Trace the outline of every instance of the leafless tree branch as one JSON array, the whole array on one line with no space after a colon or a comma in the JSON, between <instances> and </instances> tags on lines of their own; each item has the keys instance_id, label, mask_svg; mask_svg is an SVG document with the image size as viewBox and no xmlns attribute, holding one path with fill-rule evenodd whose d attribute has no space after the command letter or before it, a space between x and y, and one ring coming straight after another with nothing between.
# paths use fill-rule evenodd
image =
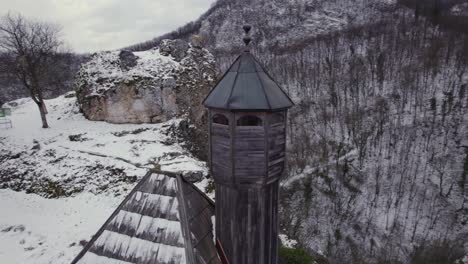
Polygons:
<instances>
[{"instance_id":1,"label":"leafless tree branch","mask_svg":"<svg viewBox=\"0 0 468 264\"><path fill-rule=\"evenodd\" d=\"M61 27L55 24L27 19L20 14L15 14L10 13L0 18L0 53L3 54L1 62L0 70L5 74L19 81L29 92L32 99L38 106L40 111L42 123L44 128L48 127L46 116L47 112L45 105L43 96L44 92L54 80L53 75L57 71L58 61L63 56L62 49L64 43L61 39Z\"/></svg>"}]
</instances>

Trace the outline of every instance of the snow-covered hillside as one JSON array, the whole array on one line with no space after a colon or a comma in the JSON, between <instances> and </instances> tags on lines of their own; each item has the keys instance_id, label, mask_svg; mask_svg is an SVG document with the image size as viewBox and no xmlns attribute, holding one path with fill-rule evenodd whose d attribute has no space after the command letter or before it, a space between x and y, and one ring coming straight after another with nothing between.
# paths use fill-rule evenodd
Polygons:
<instances>
[{"instance_id":1,"label":"snow-covered hillside","mask_svg":"<svg viewBox=\"0 0 468 264\"><path fill-rule=\"evenodd\" d=\"M292 177L283 185L279 217L282 230L311 252L324 256L328 263L362 264L367 263L430 263L431 259L439 258L441 263L452 263L468 253L467 227L468 173L467 121L468 117L467 93L468 81L468 35L455 25L463 25L462 7L452 10L459 15L457 19L438 17L402 4L406 2L420 3L425 1L328 1L300 0L258 1L239 0L235 1L219 1L201 18L172 33L172 37L181 38L196 34L206 40L206 47L214 54L221 69L227 69L243 44L241 40L242 24L252 24L252 49L267 70L288 93L297 105L289 111L288 130L288 169L286 177ZM152 42L134 46L138 51Z\"/></svg>"},{"instance_id":2,"label":"snow-covered hillside","mask_svg":"<svg viewBox=\"0 0 468 264\"><path fill-rule=\"evenodd\" d=\"M242 25L249 22L253 27L252 51L297 104L288 114L288 170L281 194L280 217L281 229L311 253L323 256L328 263L362 264L367 263L431 263L435 259L442 259L438 263L455 263L462 258L468 264L468 34L450 24L438 24L436 18L399 3L424 1L364 0L349 1L301 0L258 1L244 0L220 0L198 20L163 37L131 47L133 51L149 49L160 43L163 38L189 39L195 33L214 55L220 69L226 69L242 45ZM179 149L174 153L153 154L153 148L174 142L168 136L178 122L169 122L161 125L117 126L86 121L76 114L63 114L73 108L67 108L51 120L55 136L39 137L39 124L26 132L26 143L9 143L22 138L20 129L0 133L0 160L0 180L0 187L38 193L44 196L83 195L77 193L123 194L143 172L135 164L148 165L151 158L158 159L163 166L201 166L175 144L168 147ZM465 4L454 6L450 12L464 18ZM56 118L67 116L61 133ZM64 174L56 162L62 162L71 171ZM194 144L201 147L208 140L199 140ZM186 159L184 163L171 164L173 160ZM60 175L43 177L46 171ZM36 162L34 153L43 155ZM16 128L20 120L13 120ZM32 143L37 136L39 144ZM81 165L75 167L75 158ZM30 103L31 113L36 110ZM62 149L63 144L71 150Z\"/></svg>"},{"instance_id":3,"label":"snow-covered hillside","mask_svg":"<svg viewBox=\"0 0 468 264\"><path fill-rule=\"evenodd\" d=\"M76 99L72 93L46 102L48 106L50 129L41 128L37 106L29 99L22 99L11 102L6 106L12 108L13 129L0 128L0 223L0 263L69 263L80 250L84 241L88 241L139 179L145 174L148 169L157 166L166 171L179 171L203 181L197 183L203 190L208 180L202 178L206 173L206 164L196 160L181 147L173 136L178 127L179 119L159 124L131 125L118 125L86 120L78 110Z\"/></svg>"}]
</instances>

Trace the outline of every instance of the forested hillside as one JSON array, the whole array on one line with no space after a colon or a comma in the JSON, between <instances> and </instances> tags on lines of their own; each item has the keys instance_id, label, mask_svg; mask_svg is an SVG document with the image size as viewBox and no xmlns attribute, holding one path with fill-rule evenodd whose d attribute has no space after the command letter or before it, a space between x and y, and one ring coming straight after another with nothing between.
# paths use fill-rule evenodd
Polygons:
<instances>
[{"instance_id":1,"label":"forested hillside","mask_svg":"<svg viewBox=\"0 0 468 264\"><path fill-rule=\"evenodd\" d=\"M68 53L62 53L59 61L64 66L59 68L62 69L54 74L55 78L53 86L46 88L44 96L47 98L53 98L63 94L73 89L72 85L76 74L81 64L82 63L88 60L89 56L80 54ZM23 87L15 78L8 74L8 70L0 68L0 105L6 102L17 99L30 96L28 90ZM2 53L0 56L0 64L11 58L9 54Z\"/></svg>"},{"instance_id":2,"label":"forested hillside","mask_svg":"<svg viewBox=\"0 0 468 264\"><path fill-rule=\"evenodd\" d=\"M287 73L279 71L289 90L297 99L297 107L290 114L290 177L284 185L283 204L285 227L311 247L324 252L338 263L340 259L352 256L353 263L362 263L363 255L397 263L396 259L407 260L425 248L444 246L446 254L463 254L463 243L467 243L466 168L468 157L468 99L466 95L467 84L468 38L455 32L442 32L425 20L417 21L402 13L397 23L391 21L356 29L337 35L313 41L300 52L274 55L274 61L288 69ZM303 212L299 217L293 212ZM427 259L419 263L431 263Z\"/></svg>"},{"instance_id":3,"label":"forested hillside","mask_svg":"<svg viewBox=\"0 0 468 264\"><path fill-rule=\"evenodd\" d=\"M463 258L468 249L468 187L467 183L468 165L468 34L464 26L467 20L467 4L462 1L433 1L426 5L415 5L413 1L219 1L197 21L165 36L188 38L193 34L199 34L225 70L241 46L241 25L247 22L253 25L255 53L270 72L292 97L296 104L289 114L289 133L288 172L283 183L281 217L283 230L311 251L324 256L331 263L452 263ZM129 48L137 50L145 49L158 42L158 38Z\"/></svg>"},{"instance_id":4,"label":"forested hillside","mask_svg":"<svg viewBox=\"0 0 468 264\"><path fill-rule=\"evenodd\" d=\"M252 51L274 78L294 100L295 106L289 111L287 152L288 166L281 184L280 232L295 240L321 263L340 264L442 264L468 264L468 2L463 0L219 0L197 20L167 34L123 49L134 51L148 50L158 45L164 38L189 40L195 35L194 42L208 49L215 57L220 68L225 71L243 47L242 38L242 24L252 24ZM51 118L65 133L56 130L37 138L31 136L21 149L11 142L5 145L6 177L1 187L40 193L51 189L56 196L68 195L92 186L98 192L127 181L130 174L112 183L106 180L120 168L107 165L117 162L136 169L149 160L189 170L204 170L204 164L197 162L171 138L177 124L154 125L138 129L130 125L123 128L102 123L96 131L87 131L96 124L83 119L70 94L51 101ZM55 96L71 89L75 73L87 56L64 54L63 63L72 66L61 72L57 72L54 87L48 87L47 97ZM32 101L19 100L10 105L18 114L13 115L14 124L27 134L32 116ZM29 95L0 69L0 103ZM73 165L77 156L83 163L76 162L76 170L54 170L53 181L38 181L35 172L49 168L62 168L68 159ZM18 170L17 158L26 154L39 161L25 159L27 170ZM91 166L83 166L96 160L104 162ZM96 180L84 184L91 173ZM136 133L149 139L134 140ZM124 60L114 54L116 65ZM8 54L0 54L0 60L9 59ZM189 134L182 139L194 142ZM68 156L73 147L76 153ZM67 121L78 121L71 126ZM37 152L45 155L28 155ZM51 161L42 163L41 158Z\"/></svg>"}]
</instances>

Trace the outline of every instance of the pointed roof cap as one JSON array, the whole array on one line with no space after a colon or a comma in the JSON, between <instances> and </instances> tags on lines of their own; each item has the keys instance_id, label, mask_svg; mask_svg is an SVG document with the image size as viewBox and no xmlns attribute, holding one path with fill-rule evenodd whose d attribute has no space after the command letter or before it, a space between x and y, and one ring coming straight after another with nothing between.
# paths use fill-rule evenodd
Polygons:
<instances>
[{"instance_id":1,"label":"pointed roof cap","mask_svg":"<svg viewBox=\"0 0 468 264\"><path fill-rule=\"evenodd\" d=\"M270 111L286 109L294 105L292 101L288 96L264 69L255 57L248 51L248 45L250 42L250 37L247 36L243 38L247 47L245 51L237 58L214 88L210 92L203 102L204 107L230 110L247 111Z\"/></svg>"}]
</instances>

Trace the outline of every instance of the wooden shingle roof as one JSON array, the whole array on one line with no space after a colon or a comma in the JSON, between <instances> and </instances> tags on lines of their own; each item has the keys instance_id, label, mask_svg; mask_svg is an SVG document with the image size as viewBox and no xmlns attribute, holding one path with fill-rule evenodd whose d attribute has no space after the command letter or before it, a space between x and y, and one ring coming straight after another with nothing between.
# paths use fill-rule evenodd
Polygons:
<instances>
[{"instance_id":1,"label":"wooden shingle roof","mask_svg":"<svg viewBox=\"0 0 468 264\"><path fill-rule=\"evenodd\" d=\"M149 172L130 193L92 239L73 261L72 264L105 264L110 263L127 264L131 263L152 264L180 264L184 263L209 264L220 263L213 239L212 217L214 216L214 203L192 184L186 181L182 176L167 172Z\"/></svg>"}]
</instances>

